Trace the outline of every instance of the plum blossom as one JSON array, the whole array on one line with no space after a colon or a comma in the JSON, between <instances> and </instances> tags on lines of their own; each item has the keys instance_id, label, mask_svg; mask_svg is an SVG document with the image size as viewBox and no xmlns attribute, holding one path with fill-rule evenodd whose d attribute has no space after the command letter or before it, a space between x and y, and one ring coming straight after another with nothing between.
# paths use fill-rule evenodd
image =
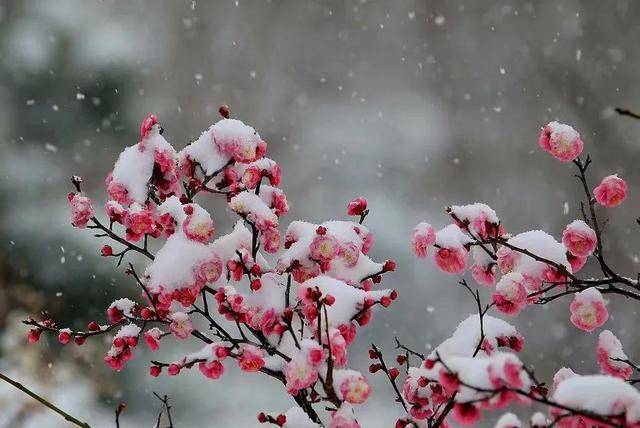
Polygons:
<instances>
[{"instance_id":1,"label":"plum blossom","mask_svg":"<svg viewBox=\"0 0 640 428\"><path fill-rule=\"evenodd\" d=\"M89 198L78 193L69 193L68 198L71 205L72 217L72 223L74 227L81 228L85 228L88 222L95 214L91 202Z\"/></svg>"},{"instance_id":2,"label":"plum blossom","mask_svg":"<svg viewBox=\"0 0 640 428\"><path fill-rule=\"evenodd\" d=\"M160 345L159 344L160 339L166 334L163 331L156 327L154 327L144 332L144 338L147 345L151 351L155 351L159 349Z\"/></svg>"},{"instance_id":3,"label":"plum blossom","mask_svg":"<svg viewBox=\"0 0 640 428\"><path fill-rule=\"evenodd\" d=\"M416 257L425 258L427 255L428 248L434 245L436 241L436 238L434 228L429 223L421 222L414 228L411 241L413 253Z\"/></svg>"},{"instance_id":4,"label":"plum blossom","mask_svg":"<svg viewBox=\"0 0 640 428\"><path fill-rule=\"evenodd\" d=\"M493 295L493 300L498 310L507 315L515 315L521 311L527 304L527 290L524 284L524 278L520 273L512 272L503 276L496 285L496 289Z\"/></svg>"},{"instance_id":5,"label":"plum blossom","mask_svg":"<svg viewBox=\"0 0 640 428\"><path fill-rule=\"evenodd\" d=\"M562 242L569 252L576 257L586 257L592 254L596 247L597 243L597 237L595 232L582 220L575 220L567 225L563 232L562 238Z\"/></svg>"},{"instance_id":6,"label":"plum blossom","mask_svg":"<svg viewBox=\"0 0 640 428\"><path fill-rule=\"evenodd\" d=\"M443 272L451 274L459 274L463 273L466 267L468 255L468 249L464 246L473 241L456 225L449 225L440 230L436 234L436 245L438 248L435 253L434 257L437 267Z\"/></svg>"},{"instance_id":7,"label":"plum blossom","mask_svg":"<svg viewBox=\"0 0 640 428\"><path fill-rule=\"evenodd\" d=\"M148 209L136 203L134 203L126 213L124 221L124 225L126 228L126 236L128 240L135 242L141 239L146 234L152 234L155 230L155 222L151 210Z\"/></svg>"},{"instance_id":8,"label":"plum blossom","mask_svg":"<svg viewBox=\"0 0 640 428\"><path fill-rule=\"evenodd\" d=\"M590 332L604 324L607 320L609 316L606 308L606 304L602 295L596 288L589 288L576 294L570 306L571 317L570 318L571 322L578 328L585 331Z\"/></svg>"},{"instance_id":9,"label":"plum blossom","mask_svg":"<svg viewBox=\"0 0 640 428\"><path fill-rule=\"evenodd\" d=\"M634 367L624 361L629 359L624 352L620 341L610 330L604 330L599 335L597 347L597 361L602 373L628 380L634 371Z\"/></svg>"},{"instance_id":10,"label":"plum blossom","mask_svg":"<svg viewBox=\"0 0 640 428\"><path fill-rule=\"evenodd\" d=\"M184 209L187 216L183 223L182 227L183 231L188 238L197 242L206 243L210 241L214 234L214 224L208 212L197 205L194 209L194 205L185 205Z\"/></svg>"},{"instance_id":11,"label":"plum blossom","mask_svg":"<svg viewBox=\"0 0 640 428\"><path fill-rule=\"evenodd\" d=\"M260 370L265 364L264 355L264 351L252 345L243 345L240 350L240 355L237 361L240 369L246 372L255 372Z\"/></svg>"},{"instance_id":12,"label":"plum blossom","mask_svg":"<svg viewBox=\"0 0 640 428\"><path fill-rule=\"evenodd\" d=\"M601 205L609 208L618 206L626 199L628 190L627 183L616 175L611 175L604 177L599 185L593 190L593 194L597 202Z\"/></svg>"},{"instance_id":13,"label":"plum blossom","mask_svg":"<svg viewBox=\"0 0 640 428\"><path fill-rule=\"evenodd\" d=\"M188 314L183 312L176 312L170 315L171 322L169 326L170 330L174 337L183 340L189 337L193 329L193 325L191 320Z\"/></svg>"},{"instance_id":14,"label":"plum blossom","mask_svg":"<svg viewBox=\"0 0 640 428\"><path fill-rule=\"evenodd\" d=\"M206 377L212 379L217 379L221 377L224 372L224 366L218 360L214 360L210 362L200 362L198 366L201 373Z\"/></svg>"},{"instance_id":15,"label":"plum blossom","mask_svg":"<svg viewBox=\"0 0 640 428\"><path fill-rule=\"evenodd\" d=\"M338 409L331 414L331 418L329 422L329 428L360 428L360 424L356 420L353 408L351 404L347 402L343 402Z\"/></svg>"},{"instance_id":16,"label":"plum blossom","mask_svg":"<svg viewBox=\"0 0 640 428\"><path fill-rule=\"evenodd\" d=\"M367 209L368 202L364 197L359 197L349 202L347 211L348 215L353 216L360 216L364 214Z\"/></svg>"},{"instance_id":17,"label":"plum blossom","mask_svg":"<svg viewBox=\"0 0 640 428\"><path fill-rule=\"evenodd\" d=\"M583 143L578 132L574 130L571 126L553 121L549 123L542 128L539 140L539 146L545 151L549 153L562 162L569 162L577 158L583 150Z\"/></svg>"},{"instance_id":18,"label":"plum blossom","mask_svg":"<svg viewBox=\"0 0 640 428\"><path fill-rule=\"evenodd\" d=\"M363 376L358 372L351 370L335 371L335 380L334 382L338 384L337 390L342 398L349 403L354 404L360 404L365 402L371 393L371 387Z\"/></svg>"}]
</instances>

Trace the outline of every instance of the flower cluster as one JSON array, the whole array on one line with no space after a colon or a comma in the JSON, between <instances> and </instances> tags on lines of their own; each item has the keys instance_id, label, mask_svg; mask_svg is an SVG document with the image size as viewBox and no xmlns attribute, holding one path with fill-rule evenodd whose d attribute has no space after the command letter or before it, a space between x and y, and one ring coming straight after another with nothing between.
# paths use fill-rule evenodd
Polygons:
<instances>
[{"instance_id":1,"label":"flower cluster","mask_svg":"<svg viewBox=\"0 0 640 428\"><path fill-rule=\"evenodd\" d=\"M68 196L74 228L89 228L121 249L104 244L99 254L120 264L131 250L147 257L143 270L129 263L125 271L141 289L139 299L117 299L106 309L107 324L91 321L83 331L60 327L52 319L27 319L29 343L38 343L43 332L55 333L60 344L83 344L89 337L105 335L111 342L103 361L118 372L136 355L140 337L152 353L166 340L176 339L180 353L173 361L150 361L150 376L176 376L195 367L206 379L220 379L231 362L245 373L261 373L277 380L298 405L282 413L258 413L258 421L286 428L360 428L355 409L370 397L372 388L364 374L349 367L360 329L371 322L376 307L388 308L397 297L396 291L379 287L384 275L397 269L394 260L376 261L369 256L374 235L363 222L371 212L366 199L358 196L345 207L351 219L320 222L293 221L280 233L282 218L290 211L286 195L280 187L283 169L267 155L267 144L253 128L230 116L227 106L220 108L223 119L210 126L200 137L179 151L164 139L157 116L149 114L141 123L139 141L121 153L106 181L108 200L104 207L107 223L98 219L91 200L82 192L80 177L72 178L76 190ZM472 294L478 311L460 322L454 333L425 355L397 342L398 353L393 366L375 344L369 351L369 373L385 374L403 411L395 427L438 428L449 424L472 425L480 420L484 413L514 404L545 404L549 412L532 414L531 427L640 426L640 394L632 385L636 367L625 353L621 341L609 330L601 331L593 351L602 375L580 375L568 368L557 370L551 391L518 356L525 340L512 324L488 313L494 309L500 316L515 317L527 309L570 296L567 320L580 330L590 333L602 327L609 318L607 295L640 300L639 280L616 273L605 258L599 210L619 206L627 199L627 183L616 175L608 175L592 190L586 177L591 158L580 158L585 146L577 130L553 121L542 128L538 145L558 160L575 164L585 200L581 205L582 218L569 222L558 238L542 229L510 233L491 206L481 203L448 206L449 223L438 229L425 222L418 223L411 236L411 249L418 258L431 258L440 271L451 276L470 273L477 287L462 279L458 283ZM195 200L200 195L220 195L239 219L226 235L217 231L211 214ZM507 411L497 421L498 428L521 428L520 419ZM595 261L603 276L583 278L578 274L589 260ZM483 290L490 291L490 298L484 303Z\"/></svg>"},{"instance_id":2,"label":"flower cluster","mask_svg":"<svg viewBox=\"0 0 640 428\"><path fill-rule=\"evenodd\" d=\"M438 230L428 223L422 222L415 227L411 236L411 248L418 259L430 256L439 270L447 274L463 275L468 269L478 286L475 290L463 279L459 283L470 292L477 304L478 312L462 322L451 336L426 356L397 342L400 353L396 361L407 368L401 391L396 384L399 369L385 365L381 352L376 350L372 356L380 362L371 366L371 372L384 371L397 394L397 401L406 409L406 415L397 421L396 428L447 426L449 416L460 425L470 425L480 420L483 411L502 408L511 403L543 403L549 407L548 417L541 413L532 415L531 426L542 427L557 425L564 427L593 426L637 426L640 416L640 393L626 382L637 368L627 357L618 338L609 330L602 331L594 350L603 375L581 376L566 368L560 369L554 378L553 394L547 389L512 351L519 352L524 340L509 323L486 314L491 308L506 316L516 316L529 306L546 304L566 296L573 296L568 319L578 329L591 332L603 326L609 317L604 293L640 300L638 281L616 273L609 265L603 254L601 221L597 214L598 205L608 208L619 206L627 198L627 183L616 175L607 176L592 190L588 184L586 172L592 160L579 158L585 146L579 134L570 126L554 121L542 127L538 146L562 162L572 162L578 169L577 176L585 192L586 202L582 204L583 218L572 221L565 228L559 241L543 230L530 230L515 234L509 233L493 209L482 203L449 206L446 211L453 221ZM579 278L578 273L590 258L595 259L602 272L603 278ZM523 424L513 413L506 413L498 420L497 427L519 427ZM485 287L493 287L490 303L483 305L480 290ZM416 358L419 364L412 366L410 360Z\"/></svg>"},{"instance_id":3,"label":"flower cluster","mask_svg":"<svg viewBox=\"0 0 640 428\"><path fill-rule=\"evenodd\" d=\"M140 300L118 299L107 308L108 325L102 326L93 321L86 331L59 327L51 320L28 320L30 342L37 343L43 331L55 332L62 344L116 331L104 360L112 368L120 372L135 355L140 337L151 351L157 351L168 336L182 342L184 350L192 346L192 341L204 342L202 349L184 353L173 361L151 361L150 376L175 376L196 366L206 379L220 379L229 359L246 373L261 372L283 382L299 407L275 416L261 414L258 420L282 426L321 426L318 403L329 410L326 416L331 427L359 427L353 406L365 403L372 390L363 374L348 368L348 347L355 342L359 327L369 324L376 306L387 308L397 296L396 291L377 288L384 274L395 269L394 261L375 262L367 255L373 244L373 235L363 223L370 210L362 196L349 203L346 212L356 220L333 220L319 224L297 221L290 223L282 239L279 230L280 222L290 209L285 193L280 187L283 169L267 155L267 144L253 128L236 119L230 119L226 108L222 119L208 128L198 139L178 151L165 139L157 117L151 113L141 122L139 142L123 150L107 178L106 224L99 219L89 198L81 192L81 178L74 177L76 192L69 194L74 227L95 229L98 237L111 240L100 249L101 256L116 258L118 267L130 250L146 256L148 264L140 271L130 262L126 270L140 288ZM218 235L212 215L194 200L199 195L221 195L240 219L228 234ZM211 328L206 332L196 329L198 318Z\"/></svg>"}]
</instances>

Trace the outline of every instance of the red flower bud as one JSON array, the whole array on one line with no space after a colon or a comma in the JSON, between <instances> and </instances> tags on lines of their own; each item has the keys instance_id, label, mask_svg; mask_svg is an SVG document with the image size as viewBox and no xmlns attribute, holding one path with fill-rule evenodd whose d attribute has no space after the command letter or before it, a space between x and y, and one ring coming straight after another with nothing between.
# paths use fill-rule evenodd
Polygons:
<instances>
[{"instance_id":1,"label":"red flower bud","mask_svg":"<svg viewBox=\"0 0 640 428\"><path fill-rule=\"evenodd\" d=\"M319 235L325 235L327 231L327 229L323 226L318 226L316 230L316 233Z\"/></svg>"},{"instance_id":2,"label":"red flower bud","mask_svg":"<svg viewBox=\"0 0 640 428\"><path fill-rule=\"evenodd\" d=\"M262 286L260 279L255 279L251 280L250 286L253 291L255 291L259 290Z\"/></svg>"},{"instance_id":3,"label":"red flower bud","mask_svg":"<svg viewBox=\"0 0 640 428\"><path fill-rule=\"evenodd\" d=\"M261 273L261 269L259 265L258 264L254 264L250 270L251 274L252 274L255 276L259 276Z\"/></svg>"},{"instance_id":4,"label":"red flower bud","mask_svg":"<svg viewBox=\"0 0 640 428\"><path fill-rule=\"evenodd\" d=\"M324 303L329 306L333 305L335 302L335 298L333 295L327 294L324 299Z\"/></svg>"},{"instance_id":5,"label":"red flower bud","mask_svg":"<svg viewBox=\"0 0 640 428\"><path fill-rule=\"evenodd\" d=\"M103 257L107 257L113 255L113 250L111 246L109 245L104 245L101 250L101 254Z\"/></svg>"},{"instance_id":6,"label":"red flower bud","mask_svg":"<svg viewBox=\"0 0 640 428\"><path fill-rule=\"evenodd\" d=\"M224 104L220 106L218 111L220 115L226 119L228 119L230 116L230 109L228 105Z\"/></svg>"},{"instance_id":7,"label":"red flower bud","mask_svg":"<svg viewBox=\"0 0 640 428\"><path fill-rule=\"evenodd\" d=\"M61 344L65 345L70 342L71 337L70 333L69 333L65 331L61 331L58 336L58 340Z\"/></svg>"},{"instance_id":8,"label":"red flower bud","mask_svg":"<svg viewBox=\"0 0 640 428\"><path fill-rule=\"evenodd\" d=\"M358 197L350 202L348 205L348 209L347 211L348 215L353 216L357 216L363 214L367 208L367 200L362 197Z\"/></svg>"},{"instance_id":9,"label":"red flower bud","mask_svg":"<svg viewBox=\"0 0 640 428\"><path fill-rule=\"evenodd\" d=\"M372 373L372 374L377 372L382 368L380 364L371 364L369 367L369 372Z\"/></svg>"},{"instance_id":10,"label":"red flower bud","mask_svg":"<svg viewBox=\"0 0 640 428\"><path fill-rule=\"evenodd\" d=\"M261 423L266 423L268 420L266 414L262 412L260 412L257 417L258 421Z\"/></svg>"},{"instance_id":11,"label":"red flower bud","mask_svg":"<svg viewBox=\"0 0 640 428\"><path fill-rule=\"evenodd\" d=\"M91 331L96 331L100 330L100 327L98 323L94 321L91 321L88 325L88 330Z\"/></svg>"},{"instance_id":12,"label":"red flower bud","mask_svg":"<svg viewBox=\"0 0 640 428\"><path fill-rule=\"evenodd\" d=\"M392 380L394 380L398 377L399 373L399 371L397 368L393 367L389 370L389 375Z\"/></svg>"},{"instance_id":13,"label":"red flower bud","mask_svg":"<svg viewBox=\"0 0 640 428\"><path fill-rule=\"evenodd\" d=\"M277 416L276 421L277 425L282 427L286 422L287 420L285 415L283 414L281 414Z\"/></svg>"},{"instance_id":14,"label":"red flower bud","mask_svg":"<svg viewBox=\"0 0 640 428\"><path fill-rule=\"evenodd\" d=\"M158 377L160 374L162 370L162 366L152 365L149 370L150 375L154 377Z\"/></svg>"},{"instance_id":15,"label":"red flower bud","mask_svg":"<svg viewBox=\"0 0 640 428\"><path fill-rule=\"evenodd\" d=\"M86 339L85 337L81 336L76 336L74 339L75 344L79 346L83 345L85 343Z\"/></svg>"},{"instance_id":16,"label":"red flower bud","mask_svg":"<svg viewBox=\"0 0 640 428\"><path fill-rule=\"evenodd\" d=\"M385 308L390 306L392 301L390 297L388 296L383 296L380 301L380 304Z\"/></svg>"},{"instance_id":17,"label":"red flower bud","mask_svg":"<svg viewBox=\"0 0 640 428\"><path fill-rule=\"evenodd\" d=\"M401 354L397 356L396 360L398 364L402 365L406 363L407 359L406 355L402 354Z\"/></svg>"},{"instance_id":18,"label":"red flower bud","mask_svg":"<svg viewBox=\"0 0 640 428\"><path fill-rule=\"evenodd\" d=\"M33 344L39 341L42 331L38 329L30 329L28 335L28 339L29 343Z\"/></svg>"},{"instance_id":19,"label":"red flower bud","mask_svg":"<svg viewBox=\"0 0 640 428\"><path fill-rule=\"evenodd\" d=\"M383 269L385 270L383 271L394 271L396 267L396 262L392 260L388 260L386 261L385 261Z\"/></svg>"}]
</instances>

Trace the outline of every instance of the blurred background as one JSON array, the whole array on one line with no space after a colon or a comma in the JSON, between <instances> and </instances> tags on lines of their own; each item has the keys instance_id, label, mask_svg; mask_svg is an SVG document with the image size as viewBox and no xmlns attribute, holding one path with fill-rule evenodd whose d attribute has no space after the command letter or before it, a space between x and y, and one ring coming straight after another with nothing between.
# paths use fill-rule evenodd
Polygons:
<instances>
[{"instance_id":1,"label":"blurred background","mask_svg":"<svg viewBox=\"0 0 640 428\"><path fill-rule=\"evenodd\" d=\"M570 165L562 164L536 147L540 126L555 119L571 124L582 134L586 151L596 160L589 175L593 187L602 176L617 172L630 183L630 197L621 208L606 211L606 250L617 269L632 276L639 270L640 230L634 219L640 214L640 121L615 114L615 106L640 110L640 25L640 3L629 0L605 1L550 0L540 1L301 1L297 0L151 1L0 1L0 369L96 427L114 426L113 412L120 401L128 403L121 426L152 425L160 406L152 391L171 396L176 427L255 427L258 411L282 411L294 404L281 387L265 376L240 376L231 366L221 381L208 381L195 372L168 379L147 376L149 354L142 352L122 373L111 372L101 360L108 344L97 342L63 348L54 343L26 346L26 329L18 321L46 309L53 318L81 329L90 319L104 320L104 309L117 296L137 296L136 284L98 254L102 244L87 232L71 228L67 198L72 173L84 176L87 193L100 205L105 199L103 180L121 150L137 141L139 121L149 112L157 113L171 143L179 149L218 118L217 107L226 102L235 116L254 126L269 143L270 155L284 166L283 186L293 207L286 221L344 218L348 199L367 196L373 212L366 221L375 234L374 259L396 258L399 270L385 278L385 285L398 289L400 298L390 310L379 312L349 354L354 368L367 371L366 346L374 340L392 355L394 334L414 348L429 350L451 334L456 325L475 309L472 302L452 277L437 272L431 263L413 259L408 239L415 223L426 219L440 228L448 221L442 210L448 205L483 201L495 208L510 233L539 227L559 237L564 225L579 216L579 188ZM552 306L530 308L512 322L527 336L522 360L536 366L538 376L548 380L564 364L583 374L597 372L595 349L597 335L578 332L568 321L568 300L557 300ZM0 383L0 427L66 427L64 421L8 385ZM363 427L392 426L400 410L382 377L369 376L376 393L358 411ZM640 345L632 326L639 318L635 308L614 297L607 327L620 337L630 358L640 360ZM228 230L233 218L220 201L210 201L219 234ZM168 348L162 351L168 360L178 351Z\"/></svg>"}]
</instances>

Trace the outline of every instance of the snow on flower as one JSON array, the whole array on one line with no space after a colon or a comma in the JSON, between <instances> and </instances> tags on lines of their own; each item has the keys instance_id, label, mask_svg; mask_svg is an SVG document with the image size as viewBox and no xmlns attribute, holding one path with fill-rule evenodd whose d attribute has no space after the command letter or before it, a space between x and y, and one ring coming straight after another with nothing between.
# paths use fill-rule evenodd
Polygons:
<instances>
[{"instance_id":1,"label":"snow on flower","mask_svg":"<svg viewBox=\"0 0 640 428\"><path fill-rule=\"evenodd\" d=\"M562 242L569 252L575 256L580 257L586 257L592 254L596 247L597 243L596 233L582 220L575 220L567 225L563 232L562 238Z\"/></svg>"},{"instance_id":2,"label":"snow on flower","mask_svg":"<svg viewBox=\"0 0 640 428\"><path fill-rule=\"evenodd\" d=\"M601 375L590 375L571 377L560 382L552 397L554 401L564 406L593 413L602 416L621 416L626 426L633 426L640 422L640 392L620 378ZM559 425L564 428L574 427L580 417L568 415L559 420ZM554 419L566 414L565 410L553 407L550 411L550 418Z\"/></svg>"},{"instance_id":3,"label":"snow on flower","mask_svg":"<svg viewBox=\"0 0 640 428\"><path fill-rule=\"evenodd\" d=\"M509 412L502 415L498 420L494 428L521 428L522 424L518 417L514 413Z\"/></svg>"},{"instance_id":4,"label":"snow on flower","mask_svg":"<svg viewBox=\"0 0 640 428\"><path fill-rule=\"evenodd\" d=\"M470 233L473 238L480 238L484 239L490 236L494 237L504 234L500 227L500 221L495 211L490 207L483 203L474 203L463 206L454 205L448 208L447 212L454 217L455 222L461 229Z\"/></svg>"},{"instance_id":5,"label":"snow on flower","mask_svg":"<svg viewBox=\"0 0 640 428\"><path fill-rule=\"evenodd\" d=\"M631 376L634 370L633 366L625 362L629 360L623 349L622 344L618 338L609 330L604 330L599 335L597 347L597 360L602 373L628 380Z\"/></svg>"},{"instance_id":6,"label":"snow on flower","mask_svg":"<svg viewBox=\"0 0 640 428\"><path fill-rule=\"evenodd\" d=\"M252 345L243 345L240 350L240 355L238 359L238 365L240 369L246 372L255 372L260 370L265 364L264 355L264 351Z\"/></svg>"},{"instance_id":7,"label":"snow on flower","mask_svg":"<svg viewBox=\"0 0 640 428\"><path fill-rule=\"evenodd\" d=\"M256 226L259 230L263 231L270 228L276 227L278 224L278 217L272 212L270 208L259 196L252 192L244 191L234 196L233 196L229 202L229 207L234 211L245 218Z\"/></svg>"},{"instance_id":8,"label":"snow on flower","mask_svg":"<svg viewBox=\"0 0 640 428\"><path fill-rule=\"evenodd\" d=\"M563 162L569 162L577 158L583 150L583 143L578 132L574 130L571 126L553 121L549 123L542 128L539 140L539 146L544 150L552 155L557 159Z\"/></svg>"},{"instance_id":9,"label":"snow on flower","mask_svg":"<svg viewBox=\"0 0 640 428\"><path fill-rule=\"evenodd\" d=\"M193 329L193 325L190 318L188 314L183 312L176 312L170 315L171 322L169 326L170 330L174 337L183 340L189 337Z\"/></svg>"},{"instance_id":10,"label":"snow on flower","mask_svg":"<svg viewBox=\"0 0 640 428\"><path fill-rule=\"evenodd\" d=\"M331 418L329 422L329 428L360 428L360 425L357 421L354 412L353 406L347 402L343 402L339 408L331 414Z\"/></svg>"},{"instance_id":11,"label":"snow on flower","mask_svg":"<svg viewBox=\"0 0 640 428\"><path fill-rule=\"evenodd\" d=\"M468 250L465 246L473 241L456 225L449 225L436 232L436 245L438 248L435 253L435 260L437 267L445 273L456 274L460 274L464 272L467 262Z\"/></svg>"},{"instance_id":12,"label":"snow on flower","mask_svg":"<svg viewBox=\"0 0 640 428\"><path fill-rule=\"evenodd\" d=\"M604 324L607 320L609 315L606 308L606 304L602 295L596 288L589 288L581 292L576 293L570 307L571 316L570 317L571 322L578 328L585 331L590 332Z\"/></svg>"},{"instance_id":13,"label":"snow on flower","mask_svg":"<svg viewBox=\"0 0 640 428\"><path fill-rule=\"evenodd\" d=\"M425 222L421 222L414 228L411 241L412 247L413 252L416 257L425 258L427 255L427 249L435 244L436 240L434 229L430 224Z\"/></svg>"},{"instance_id":14,"label":"snow on flower","mask_svg":"<svg viewBox=\"0 0 640 428\"><path fill-rule=\"evenodd\" d=\"M121 321L125 317L131 317L134 315L134 311L136 307L136 303L128 298L121 298L111 303L107 310L108 319L111 324L115 324Z\"/></svg>"},{"instance_id":15,"label":"snow on flower","mask_svg":"<svg viewBox=\"0 0 640 428\"><path fill-rule=\"evenodd\" d=\"M340 399L352 404L362 404L367 400L371 392L371 388L367 381L361 373L353 370L334 370L334 388L337 394Z\"/></svg>"},{"instance_id":16,"label":"snow on flower","mask_svg":"<svg viewBox=\"0 0 640 428\"><path fill-rule=\"evenodd\" d=\"M148 183L152 183L158 191L160 199L179 193L179 182L176 161L176 153L172 146L167 142L161 134L161 128L156 119L151 119L152 115L144 119L141 125L141 140L136 144L125 149L120 155L106 181L108 194L111 199L126 206L133 202L141 204L146 202L149 190Z\"/></svg>"},{"instance_id":17,"label":"snow on flower","mask_svg":"<svg viewBox=\"0 0 640 428\"><path fill-rule=\"evenodd\" d=\"M186 204L183 209L187 215L182 224L183 231L188 238L195 241L205 243L209 242L213 236L214 232L214 225L209 213L197 204Z\"/></svg>"},{"instance_id":18,"label":"snow on flower","mask_svg":"<svg viewBox=\"0 0 640 428\"><path fill-rule=\"evenodd\" d=\"M519 272L510 272L502 277L496 285L495 291L493 294L493 300L498 310L507 315L516 315L527 305L527 289L524 283L524 278Z\"/></svg>"},{"instance_id":19,"label":"snow on flower","mask_svg":"<svg viewBox=\"0 0 640 428\"><path fill-rule=\"evenodd\" d=\"M471 268L471 272L474 279L479 285L491 286L495 284L496 264L492 257L482 248L476 245L472 250L472 256L474 263Z\"/></svg>"},{"instance_id":20,"label":"snow on flower","mask_svg":"<svg viewBox=\"0 0 640 428\"><path fill-rule=\"evenodd\" d=\"M593 190L593 194L596 200L600 205L611 208L620 205L627 198L627 183L616 175L610 175L603 178L600 184Z\"/></svg>"},{"instance_id":21,"label":"snow on flower","mask_svg":"<svg viewBox=\"0 0 640 428\"><path fill-rule=\"evenodd\" d=\"M159 342L162 337L165 333L157 327L154 327L144 332L144 338L147 345L151 351L155 351L159 349Z\"/></svg>"},{"instance_id":22,"label":"snow on flower","mask_svg":"<svg viewBox=\"0 0 640 428\"><path fill-rule=\"evenodd\" d=\"M72 223L74 227L85 228L88 222L95 214L91 202L89 198L80 194L74 194L72 193L68 195L68 199L71 205L72 217Z\"/></svg>"},{"instance_id":23,"label":"snow on flower","mask_svg":"<svg viewBox=\"0 0 640 428\"><path fill-rule=\"evenodd\" d=\"M561 281L563 277L558 269L542 261L537 260L505 245L499 248L496 254L498 266L503 274L517 272L521 274L529 292L537 291L541 288L543 281L556 282ZM568 273L572 273L570 264L567 258L565 247L544 231L534 230L521 233L507 240L507 244L520 249L526 250L538 256L562 266Z\"/></svg>"}]
</instances>

